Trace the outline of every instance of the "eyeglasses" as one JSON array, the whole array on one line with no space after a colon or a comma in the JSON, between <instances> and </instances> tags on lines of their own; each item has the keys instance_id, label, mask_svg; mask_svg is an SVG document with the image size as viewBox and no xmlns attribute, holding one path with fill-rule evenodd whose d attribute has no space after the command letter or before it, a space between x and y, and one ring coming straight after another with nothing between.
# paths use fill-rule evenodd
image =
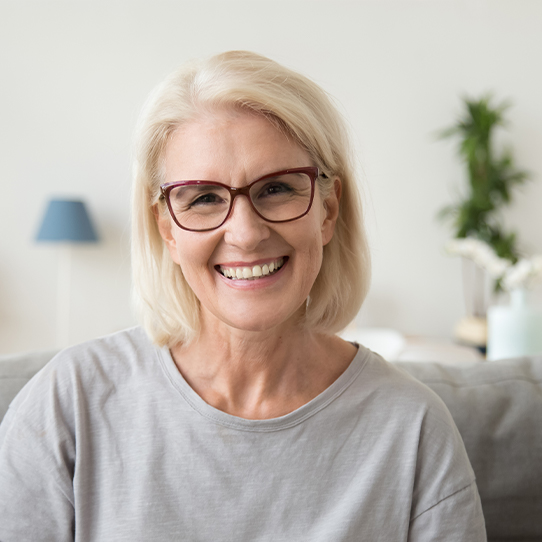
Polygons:
<instances>
[{"instance_id":1,"label":"eyeglasses","mask_svg":"<svg viewBox=\"0 0 542 542\"><path fill-rule=\"evenodd\" d=\"M293 221L307 214L313 202L315 181L320 175L318 167L303 167L284 170L266 175L241 188L231 187L218 182L198 180L173 182L160 185L161 197L165 199L170 213L175 223L184 230L197 232L210 231L223 225L230 215L235 197L242 195L246 196L256 214L268 222L277 223Z\"/></svg>"}]
</instances>

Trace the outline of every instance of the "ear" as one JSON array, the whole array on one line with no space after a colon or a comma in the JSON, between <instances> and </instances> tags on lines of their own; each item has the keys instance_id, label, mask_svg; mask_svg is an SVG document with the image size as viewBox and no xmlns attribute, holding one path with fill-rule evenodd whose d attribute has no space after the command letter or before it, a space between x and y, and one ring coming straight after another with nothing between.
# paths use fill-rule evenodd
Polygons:
<instances>
[{"instance_id":1,"label":"ear","mask_svg":"<svg viewBox=\"0 0 542 542\"><path fill-rule=\"evenodd\" d=\"M172 223L168 213L160 213L157 204L153 208L153 212L160 234L170 253L172 260L179 265L180 263L177 251L177 242L172 233Z\"/></svg>"},{"instance_id":2,"label":"ear","mask_svg":"<svg viewBox=\"0 0 542 542\"><path fill-rule=\"evenodd\" d=\"M324 220L321 228L323 245L327 244L332 240L336 222L338 218L342 186L340 179L337 177L334 181L333 189L323 203L324 211Z\"/></svg>"}]
</instances>

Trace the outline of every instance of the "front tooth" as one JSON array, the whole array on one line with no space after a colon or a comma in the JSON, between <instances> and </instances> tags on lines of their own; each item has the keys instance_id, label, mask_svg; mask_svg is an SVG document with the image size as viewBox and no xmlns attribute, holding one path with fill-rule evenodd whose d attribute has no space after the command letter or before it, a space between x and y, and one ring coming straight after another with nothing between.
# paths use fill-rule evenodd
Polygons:
<instances>
[{"instance_id":1,"label":"front tooth","mask_svg":"<svg viewBox=\"0 0 542 542\"><path fill-rule=\"evenodd\" d=\"M283 265L284 261L282 257L268 264L264 264L263 266L256 265L251 268L247 267L241 268L224 268L223 273L225 276L233 279L250 279L268 275L279 269Z\"/></svg>"}]
</instances>

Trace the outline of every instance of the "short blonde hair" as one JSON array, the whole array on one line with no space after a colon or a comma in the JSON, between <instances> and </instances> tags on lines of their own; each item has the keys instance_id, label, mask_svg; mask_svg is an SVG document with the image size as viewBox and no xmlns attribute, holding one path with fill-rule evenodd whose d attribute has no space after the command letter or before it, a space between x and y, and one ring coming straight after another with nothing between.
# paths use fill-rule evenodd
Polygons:
<instances>
[{"instance_id":1,"label":"short blonde hair","mask_svg":"<svg viewBox=\"0 0 542 542\"><path fill-rule=\"evenodd\" d=\"M310 293L304 317L304 324L315 332L334 333L342 329L356 316L367 293L370 280L370 259L367 240L363 226L361 203L354 175L350 145L343 120L326 93L311 80L263 56L251 52L233 51L217 55L205 60L188 63L170 75L151 95L143 111L136 132L136 153L134 165L132 261L136 307L146 330L156 344L171 346L192 340L199 331L199 301L185 279L180 267L172 261L168 250L159 233L153 209L159 202L159 186L163 181L164 155L169 138L177 128L202 113L219 107L241 108L266 116L307 151L316 165L328 178L319 180L319 188L324 198L331 189L337 176L343 184L338 218L333 237L323 250L323 263Z\"/></svg>"}]
</instances>

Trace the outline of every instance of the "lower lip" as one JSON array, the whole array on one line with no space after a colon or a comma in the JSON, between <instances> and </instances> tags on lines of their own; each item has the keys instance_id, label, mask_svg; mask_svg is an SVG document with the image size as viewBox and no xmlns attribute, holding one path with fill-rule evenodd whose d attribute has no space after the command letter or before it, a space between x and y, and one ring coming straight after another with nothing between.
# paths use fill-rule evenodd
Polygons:
<instances>
[{"instance_id":1,"label":"lower lip","mask_svg":"<svg viewBox=\"0 0 542 542\"><path fill-rule=\"evenodd\" d=\"M273 284L280 279L284 269L288 266L289 260L287 259L276 273L262 278L251 280L246 280L240 279L234 280L227 278L221 273L215 270L221 279L230 287L243 290L257 289L267 287Z\"/></svg>"}]
</instances>

